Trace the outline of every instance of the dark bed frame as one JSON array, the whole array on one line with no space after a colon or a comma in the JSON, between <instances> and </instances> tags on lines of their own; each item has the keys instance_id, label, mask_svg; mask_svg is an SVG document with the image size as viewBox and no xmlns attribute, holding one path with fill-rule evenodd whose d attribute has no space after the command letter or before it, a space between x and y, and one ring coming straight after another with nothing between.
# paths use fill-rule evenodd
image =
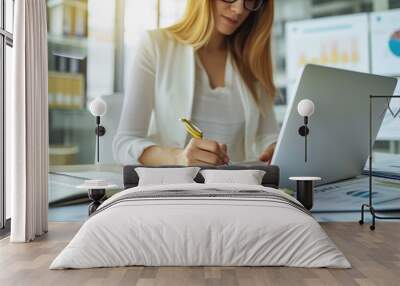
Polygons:
<instances>
[{"instance_id":1,"label":"dark bed frame","mask_svg":"<svg viewBox=\"0 0 400 286\"><path fill-rule=\"evenodd\" d=\"M277 166L258 165L254 166L245 166L235 165L233 166L226 166L212 167L198 166L202 169L238 170L247 170L251 169L262 170L267 171L262 180L262 186L269 187L279 189L279 167ZM124 189L132 188L137 186L139 182L139 177L135 170L136 167L144 167L141 165L128 165L123 167L123 175ZM103 201L105 196L106 190L104 189L94 189L88 191L88 195L92 202L88 207L89 216L94 213ZM194 180L198 183L204 183L204 179L202 175L198 173ZM161 166L158 168L181 168L185 166L175 166ZM146 168L155 168L156 166L151 167Z\"/></svg>"},{"instance_id":2,"label":"dark bed frame","mask_svg":"<svg viewBox=\"0 0 400 286\"><path fill-rule=\"evenodd\" d=\"M266 165L248 166L244 166L237 165L233 166L228 166L210 167L200 166L201 170L208 169L235 170L247 170L251 169L262 170L267 171L262 180L262 185L268 187L279 188L279 167L272 165L268 166ZM128 165L123 168L123 175L124 189L135 187L138 185L139 178L135 170L136 167L144 167L140 165ZM204 183L204 179L200 173L193 179L198 183ZM165 167L174 168L180 168L185 166L163 166L160 168L167 168ZM152 167L147 168L155 168L156 166Z\"/></svg>"}]
</instances>

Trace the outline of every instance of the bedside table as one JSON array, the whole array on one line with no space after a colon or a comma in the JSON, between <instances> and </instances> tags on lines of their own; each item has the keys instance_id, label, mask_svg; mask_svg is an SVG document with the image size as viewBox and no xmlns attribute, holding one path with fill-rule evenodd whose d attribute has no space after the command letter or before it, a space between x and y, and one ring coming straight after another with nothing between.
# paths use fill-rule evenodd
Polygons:
<instances>
[{"instance_id":1,"label":"bedside table","mask_svg":"<svg viewBox=\"0 0 400 286\"><path fill-rule=\"evenodd\" d=\"M314 181L318 181L322 179L319 177L290 177L289 179L297 182L297 184L296 197L299 202L303 204L303 205L306 209L311 210L313 206L313 197L314 189L313 187Z\"/></svg>"},{"instance_id":2,"label":"bedside table","mask_svg":"<svg viewBox=\"0 0 400 286\"><path fill-rule=\"evenodd\" d=\"M97 210L97 209L102 203L106 193L107 188L108 189L114 189L118 187L119 186L107 183L105 180L85 180L84 184L83 184L76 187L80 189L84 189L88 190L88 195L89 199L93 202L88 206L88 212L89 216Z\"/></svg>"},{"instance_id":3,"label":"bedside table","mask_svg":"<svg viewBox=\"0 0 400 286\"><path fill-rule=\"evenodd\" d=\"M88 192L88 196L91 201L92 201L88 207L88 214L89 216L94 212L96 211L103 201L104 197L105 197L106 189L89 189Z\"/></svg>"}]
</instances>

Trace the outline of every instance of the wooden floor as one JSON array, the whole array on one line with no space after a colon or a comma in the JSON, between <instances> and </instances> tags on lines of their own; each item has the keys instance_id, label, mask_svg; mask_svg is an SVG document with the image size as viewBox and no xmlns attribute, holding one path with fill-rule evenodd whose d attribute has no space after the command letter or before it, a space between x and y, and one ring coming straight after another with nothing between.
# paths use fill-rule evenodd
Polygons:
<instances>
[{"instance_id":1,"label":"wooden floor","mask_svg":"<svg viewBox=\"0 0 400 286\"><path fill-rule=\"evenodd\" d=\"M137 267L79 270L48 270L49 264L79 229L80 223L50 223L50 231L46 236L30 244L10 244L7 238L0 241L0 285L4 286L13 285L48 285L57 286L66 285L70 286L79 285L138 285L142 286L165 285L169 286L188 285L254 285L258 286L265 285L380 285L388 286L393 285L400 285L400 222L378 222L377 229L373 232L369 230L368 225L360 226L356 223L323 223L322 225L332 239L344 253L352 264L353 268L348 270L330 269L310 269L279 267L166 267Z\"/></svg>"}]
</instances>

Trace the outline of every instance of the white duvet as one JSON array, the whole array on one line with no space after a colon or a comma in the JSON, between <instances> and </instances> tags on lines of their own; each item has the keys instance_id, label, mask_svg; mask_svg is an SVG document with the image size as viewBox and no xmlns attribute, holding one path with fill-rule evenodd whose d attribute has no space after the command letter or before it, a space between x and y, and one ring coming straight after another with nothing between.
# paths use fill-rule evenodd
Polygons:
<instances>
[{"instance_id":1,"label":"white duvet","mask_svg":"<svg viewBox=\"0 0 400 286\"><path fill-rule=\"evenodd\" d=\"M50 269L106 267L135 265L156 266L280 266L350 268L350 264L313 217L297 208L287 204L255 198L215 198L211 197L159 198L123 201L115 203L119 199L134 192L181 190L201 190L212 188L219 190L234 191L259 190L286 198L298 204L296 200L280 191L275 189L251 185L213 184L193 184L136 187L126 190L110 198L99 207L101 211L88 219L72 240L51 264Z\"/></svg>"}]
</instances>

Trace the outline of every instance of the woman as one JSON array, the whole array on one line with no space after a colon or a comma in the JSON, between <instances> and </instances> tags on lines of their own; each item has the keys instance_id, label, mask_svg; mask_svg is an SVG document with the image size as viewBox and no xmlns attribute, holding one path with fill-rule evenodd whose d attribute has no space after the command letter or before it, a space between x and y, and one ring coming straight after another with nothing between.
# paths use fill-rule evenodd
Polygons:
<instances>
[{"instance_id":1,"label":"woman","mask_svg":"<svg viewBox=\"0 0 400 286\"><path fill-rule=\"evenodd\" d=\"M273 109L275 90L273 82L271 55L271 34L274 6L272 0L188 0L186 11L182 20L169 28L148 32L143 39L133 66L131 78L125 99L119 127L113 143L114 158L123 164L164 165L219 165L234 161L246 161L259 160L267 162L272 158L278 131ZM190 138L179 119L182 117L190 118L204 133L204 139Z\"/></svg>"}]
</instances>

